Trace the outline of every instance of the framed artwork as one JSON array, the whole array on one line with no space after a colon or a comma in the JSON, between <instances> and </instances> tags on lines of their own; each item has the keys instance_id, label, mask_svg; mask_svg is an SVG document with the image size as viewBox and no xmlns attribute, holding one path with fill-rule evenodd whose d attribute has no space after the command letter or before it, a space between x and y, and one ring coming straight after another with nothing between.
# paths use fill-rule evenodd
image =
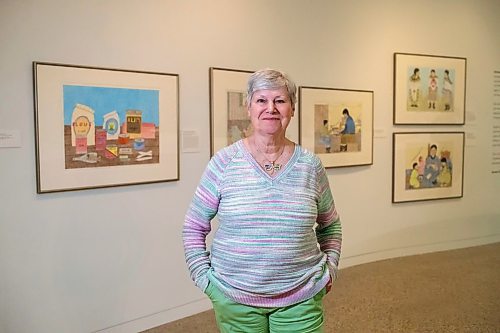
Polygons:
<instances>
[{"instance_id":1,"label":"framed artwork","mask_svg":"<svg viewBox=\"0 0 500 333\"><path fill-rule=\"evenodd\" d=\"M463 196L464 143L464 132L408 132L404 133L393 133L393 182L392 203L453 198L459 198Z\"/></svg>"},{"instance_id":2,"label":"framed artwork","mask_svg":"<svg viewBox=\"0 0 500 333\"><path fill-rule=\"evenodd\" d=\"M450 124L463 125L465 120L466 74L466 58L399 53L394 53L394 111L393 124L410 124L441 125Z\"/></svg>"},{"instance_id":3,"label":"framed artwork","mask_svg":"<svg viewBox=\"0 0 500 333\"><path fill-rule=\"evenodd\" d=\"M310 87L299 87L300 123L299 129L301 145L317 154L326 168L356 166L373 164L373 101L374 95L373 91Z\"/></svg>"},{"instance_id":4,"label":"framed artwork","mask_svg":"<svg viewBox=\"0 0 500 333\"><path fill-rule=\"evenodd\" d=\"M64 64L33 62L36 156L37 193L56 192L179 180L179 149L178 74L172 74L81 66Z\"/></svg>"},{"instance_id":5,"label":"framed artwork","mask_svg":"<svg viewBox=\"0 0 500 333\"><path fill-rule=\"evenodd\" d=\"M246 100L247 100L247 83L249 78L253 71L210 67L209 72L210 106L210 111L211 155L214 155L220 149L248 136L252 133L252 128L250 120L248 116ZM290 140L298 142L298 122L293 117L287 130L287 136Z\"/></svg>"},{"instance_id":6,"label":"framed artwork","mask_svg":"<svg viewBox=\"0 0 500 333\"><path fill-rule=\"evenodd\" d=\"M252 131L250 120L247 113L246 101L247 95L247 81L253 71L220 68L210 67L209 72L210 106L211 157L220 149L250 135Z\"/></svg>"}]
</instances>

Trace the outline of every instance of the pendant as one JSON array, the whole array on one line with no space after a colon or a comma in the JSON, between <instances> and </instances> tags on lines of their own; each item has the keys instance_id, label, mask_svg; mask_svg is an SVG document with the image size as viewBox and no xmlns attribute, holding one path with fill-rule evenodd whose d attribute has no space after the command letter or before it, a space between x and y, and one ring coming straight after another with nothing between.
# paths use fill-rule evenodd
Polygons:
<instances>
[{"instance_id":1,"label":"pendant","mask_svg":"<svg viewBox=\"0 0 500 333\"><path fill-rule=\"evenodd\" d=\"M282 165L280 164L275 164L275 162L270 162L269 164L265 164L264 167L267 172L273 172L278 171L280 170Z\"/></svg>"}]
</instances>

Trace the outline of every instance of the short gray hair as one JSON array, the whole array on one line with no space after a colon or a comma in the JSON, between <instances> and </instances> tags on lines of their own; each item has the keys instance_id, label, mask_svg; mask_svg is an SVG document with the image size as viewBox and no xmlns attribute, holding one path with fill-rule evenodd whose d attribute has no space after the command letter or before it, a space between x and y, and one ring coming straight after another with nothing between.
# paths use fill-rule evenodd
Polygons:
<instances>
[{"instance_id":1,"label":"short gray hair","mask_svg":"<svg viewBox=\"0 0 500 333\"><path fill-rule=\"evenodd\" d=\"M250 77L248 81L247 92L247 106L250 106L251 100L253 95L255 91L267 89L278 89L284 87L286 88L293 108L294 110L297 99L296 92L297 89L295 84L286 73L276 70L267 68L254 72Z\"/></svg>"}]
</instances>

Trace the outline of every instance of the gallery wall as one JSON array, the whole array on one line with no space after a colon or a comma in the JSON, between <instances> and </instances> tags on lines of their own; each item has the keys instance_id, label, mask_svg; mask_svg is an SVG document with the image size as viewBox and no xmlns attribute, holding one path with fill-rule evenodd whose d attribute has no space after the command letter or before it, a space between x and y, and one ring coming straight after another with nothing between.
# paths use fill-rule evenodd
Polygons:
<instances>
[{"instance_id":1,"label":"gallery wall","mask_svg":"<svg viewBox=\"0 0 500 333\"><path fill-rule=\"evenodd\" d=\"M272 67L286 71L301 86L374 90L374 165L328 169L329 179L343 223L344 239L341 267L393 257L479 245L500 241L500 175L491 173L493 88L493 70L500 70L500 3L495 0L425 0L417 2L390 0L377 1L297 0L214 0L117 1L3 0L0 4L0 132L17 133L14 147L0 149L0 332L135 332L208 309L211 305L190 280L184 262L181 235L184 214L210 154L209 101L209 67L218 67L249 70ZM173 182L43 194L36 194L32 61L38 61L179 74L179 130L196 132L199 144L195 152L184 152L180 146L180 180ZM462 126L396 126L392 125L393 81L393 56L397 52L467 57L466 124ZM463 198L396 204L391 203L392 165L392 133L402 131L464 131L466 136Z\"/></svg>"}]
</instances>

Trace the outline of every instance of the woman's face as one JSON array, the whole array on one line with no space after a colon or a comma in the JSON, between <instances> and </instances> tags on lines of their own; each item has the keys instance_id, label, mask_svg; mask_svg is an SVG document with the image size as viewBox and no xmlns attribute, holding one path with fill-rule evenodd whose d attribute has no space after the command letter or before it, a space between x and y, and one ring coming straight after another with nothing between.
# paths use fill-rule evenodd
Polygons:
<instances>
[{"instance_id":1,"label":"woman's face","mask_svg":"<svg viewBox=\"0 0 500 333\"><path fill-rule=\"evenodd\" d=\"M267 90L267 89L255 91L248 107L248 113L255 132L271 135L286 131L294 112L288 92L286 88L282 87L283 88Z\"/></svg>"}]
</instances>

